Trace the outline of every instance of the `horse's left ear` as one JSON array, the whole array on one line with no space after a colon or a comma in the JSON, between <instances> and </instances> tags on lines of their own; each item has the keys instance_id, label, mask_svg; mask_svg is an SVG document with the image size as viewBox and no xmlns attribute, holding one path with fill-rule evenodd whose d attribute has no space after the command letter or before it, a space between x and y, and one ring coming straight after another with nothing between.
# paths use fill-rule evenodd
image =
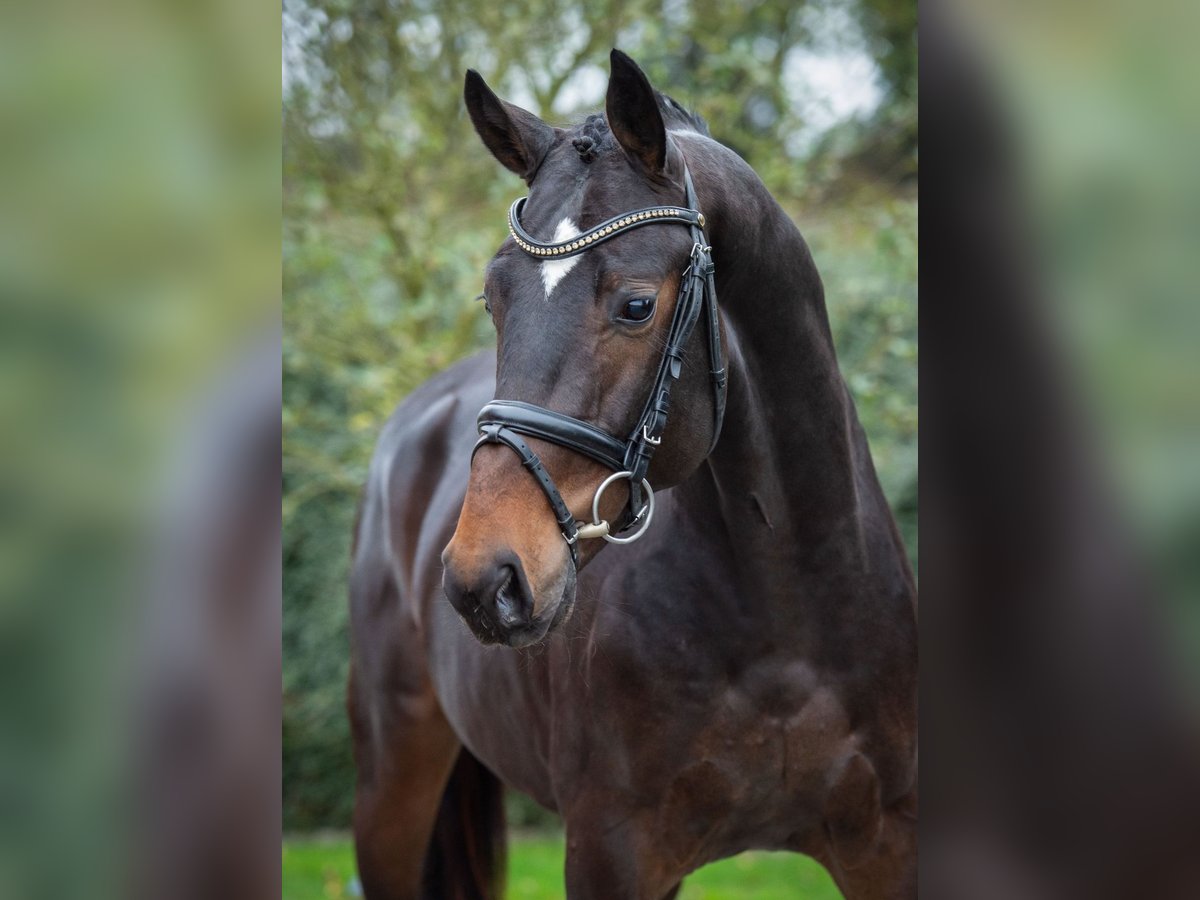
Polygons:
<instances>
[{"instance_id":1,"label":"horse's left ear","mask_svg":"<svg viewBox=\"0 0 1200 900\"><path fill-rule=\"evenodd\" d=\"M606 114L611 132L626 153L639 161L650 174L663 173L667 157L667 139L665 127L655 91L644 73L630 57L617 49L613 49L610 56L611 70L606 99Z\"/></svg>"}]
</instances>

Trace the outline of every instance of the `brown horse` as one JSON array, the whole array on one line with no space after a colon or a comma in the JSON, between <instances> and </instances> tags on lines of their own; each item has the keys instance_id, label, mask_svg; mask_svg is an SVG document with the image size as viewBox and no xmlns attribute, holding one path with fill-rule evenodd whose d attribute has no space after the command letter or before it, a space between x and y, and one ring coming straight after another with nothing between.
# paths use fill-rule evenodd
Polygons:
<instances>
[{"instance_id":1,"label":"brown horse","mask_svg":"<svg viewBox=\"0 0 1200 900\"><path fill-rule=\"evenodd\" d=\"M660 899L674 897L684 876L706 863L753 848L796 850L820 860L849 899L916 897L917 635L913 578L834 354L819 275L799 232L741 158L709 137L702 122L653 89L631 59L614 50L605 113L565 131L497 98L473 71L464 98L486 148L531 187L528 200L512 212L513 231L487 268L485 292L499 351L466 360L429 381L402 404L384 429L371 468L356 535L351 585L352 663L348 696L359 775L354 833L362 882L368 898L497 897L504 869L500 783L525 792L565 820L567 897ZM631 462L590 514L597 487L616 467L598 447L612 434ZM637 544L604 549L608 523L645 533ZM477 450L477 411L495 398L516 402L487 422ZM674 209L669 219L629 228L629 211ZM638 475L660 491L651 522ZM543 418L523 429L512 423L517 414ZM583 238L616 216L614 230ZM669 421L659 386L671 393ZM563 431L592 436L570 444Z\"/></svg>"}]
</instances>

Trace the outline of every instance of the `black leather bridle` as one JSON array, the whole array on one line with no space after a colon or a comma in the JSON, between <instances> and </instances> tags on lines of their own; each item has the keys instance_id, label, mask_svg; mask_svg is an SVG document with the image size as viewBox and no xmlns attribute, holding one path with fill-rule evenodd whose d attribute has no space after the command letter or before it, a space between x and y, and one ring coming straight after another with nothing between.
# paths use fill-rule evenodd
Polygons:
<instances>
[{"instance_id":1,"label":"black leather bridle","mask_svg":"<svg viewBox=\"0 0 1200 900\"><path fill-rule=\"evenodd\" d=\"M681 373L684 348L702 313L706 313L711 379L714 397L714 425L711 451L719 435L724 415L726 374L722 360L713 264L691 177L684 167L685 206L650 207L614 217L567 241L546 244L529 235L521 225L521 213L527 198L518 199L509 210L509 230L518 247L535 258L560 259L574 256L630 230L649 224L677 224L689 227L693 243L689 264L683 273L664 353L651 390L631 435L623 441L586 422L536 405L513 400L493 400L483 407L477 419L480 435L471 457L483 444L500 443L514 450L545 493L577 567L579 538L601 538L614 543L629 543L643 536L653 516L654 494L645 476L667 423L672 388ZM521 435L549 441L585 455L614 471L598 488L593 498L591 524L575 521L548 472ZM607 487L621 478L628 479L630 496L620 527L612 527L599 516L600 499ZM623 537L618 532L640 523L638 531Z\"/></svg>"}]
</instances>

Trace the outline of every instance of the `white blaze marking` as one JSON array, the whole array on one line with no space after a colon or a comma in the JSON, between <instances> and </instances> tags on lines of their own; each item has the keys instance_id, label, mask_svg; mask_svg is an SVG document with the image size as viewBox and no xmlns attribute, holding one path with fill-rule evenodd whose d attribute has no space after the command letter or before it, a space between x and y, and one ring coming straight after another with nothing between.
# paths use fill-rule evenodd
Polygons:
<instances>
[{"instance_id":1,"label":"white blaze marking","mask_svg":"<svg viewBox=\"0 0 1200 900\"><path fill-rule=\"evenodd\" d=\"M544 286L547 300L557 284L576 264L579 259L578 255L570 258L547 260L541 263L540 273ZM568 217L559 222L552 239L555 244L567 241L577 236L581 233L573 221Z\"/></svg>"}]
</instances>

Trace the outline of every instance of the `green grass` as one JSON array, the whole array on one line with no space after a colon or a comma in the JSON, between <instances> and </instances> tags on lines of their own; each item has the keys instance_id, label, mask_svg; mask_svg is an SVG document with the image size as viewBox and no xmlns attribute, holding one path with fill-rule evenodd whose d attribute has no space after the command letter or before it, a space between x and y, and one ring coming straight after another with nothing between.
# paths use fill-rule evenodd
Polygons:
<instances>
[{"instance_id":1,"label":"green grass","mask_svg":"<svg viewBox=\"0 0 1200 900\"><path fill-rule=\"evenodd\" d=\"M793 854L752 852L704 867L687 879L679 900L837 900L841 896L826 872L815 861ZM297 839L285 841L283 849L283 900L339 900L353 896L349 890L355 871L352 847L347 837L324 839ZM563 844L560 835L533 836L521 835L510 841L507 900L563 900Z\"/></svg>"}]
</instances>

